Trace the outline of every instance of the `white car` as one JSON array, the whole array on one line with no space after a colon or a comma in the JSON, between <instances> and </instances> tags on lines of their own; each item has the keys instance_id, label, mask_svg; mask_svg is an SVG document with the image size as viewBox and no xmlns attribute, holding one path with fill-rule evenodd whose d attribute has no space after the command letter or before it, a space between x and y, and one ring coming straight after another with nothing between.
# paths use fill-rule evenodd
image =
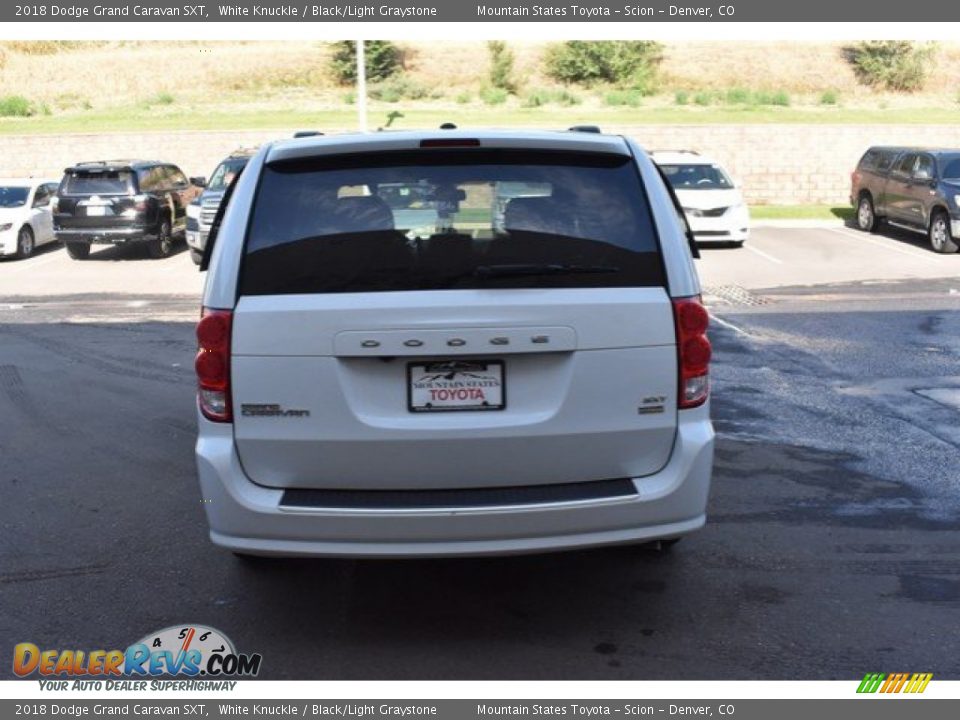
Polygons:
<instances>
[{"instance_id":1,"label":"white car","mask_svg":"<svg viewBox=\"0 0 960 720\"><path fill-rule=\"evenodd\" d=\"M691 151L653 152L652 157L670 183L684 211L691 230L698 243L717 242L741 247L749 237L750 218L748 209L740 190L721 165L712 159Z\"/></svg>"},{"instance_id":2,"label":"white car","mask_svg":"<svg viewBox=\"0 0 960 720\"><path fill-rule=\"evenodd\" d=\"M222 220L212 227L210 264L197 331L198 433L195 459L212 541L241 555L370 556L440 556L504 554L676 539L704 525L715 437L710 418L708 317L679 210L647 154L628 138L580 132L438 131L342 135L281 141L262 146L224 198ZM413 222L387 200L410 193L418 195L418 214ZM498 194L503 186L535 188L536 192Z\"/></svg>"},{"instance_id":3,"label":"white car","mask_svg":"<svg viewBox=\"0 0 960 720\"><path fill-rule=\"evenodd\" d=\"M51 208L51 201L59 186L59 181L30 178L0 178L0 257L11 256L22 258L29 257L37 246L56 241Z\"/></svg>"}]
</instances>

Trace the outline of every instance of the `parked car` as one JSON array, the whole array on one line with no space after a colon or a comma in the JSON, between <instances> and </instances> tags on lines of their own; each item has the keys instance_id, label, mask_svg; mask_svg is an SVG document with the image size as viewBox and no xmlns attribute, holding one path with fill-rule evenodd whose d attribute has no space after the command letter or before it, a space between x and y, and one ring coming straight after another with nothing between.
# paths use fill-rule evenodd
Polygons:
<instances>
[{"instance_id":1,"label":"parked car","mask_svg":"<svg viewBox=\"0 0 960 720\"><path fill-rule=\"evenodd\" d=\"M708 401L708 318L679 209L647 154L628 138L575 132L440 131L331 136L274 142L260 149L228 192L208 239L209 269L197 333L198 418L197 469L212 541L241 555L424 556L501 554L676 539L704 525L714 440ZM405 196L398 184L406 184L435 219L431 226L405 224L402 203L385 200ZM537 190L513 194L503 211L503 230L493 226L500 183Z\"/></svg>"},{"instance_id":2,"label":"parked car","mask_svg":"<svg viewBox=\"0 0 960 720\"><path fill-rule=\"evenodd\" d=\"M187 208L186 240L192 260L199 265L202 258L210 225L216 213L225 190L246 164L256 149L239 149L232 153L219 164L201 192Z\"/></svg>"},{"instance_id":3,"label":"parked car","mask_svg":"<svg viewBox=\"0 0 960 720\"><path fill-rule=\"evenodd\" d=\"M58 187L57 181L32 178L0 178L0 257L11 256L23 259L30 256L36 247L56 240L53 230L51 207L51 200Z\"/></svg>"},{"instance_id":4,"label":"parked car","mask_svg":"<svg viewBox=\"0 0 960 720\"><path fill-rule=\"evenodd\" d=\"M58 190L54 210L54 227L58 240L64 244L70 257L83 260L89 256L91 244L123 244L144 243L151 258L162 258L171 255L175 238L183 236L186 226L186 207L201 192L176 165L158 161L123 160L80 163L66 169Z\"/></svg>"},{"instance_id":5,"label":"parked car","mask_svg":"<svg viewBox=\"0 0 960 720\"><path fill-rule=\"evenodd\" d=\"M719 163L696 152L684 150L669 152L662 151L652 153L653 160L658 165L673 188L685 213L689 225L698 243L717 242L741 247L748 239L750 223L749 212L741 191Z\"/></svg>"},{"instance_id":6,"label":"parked car","mask_svg":"<svg viewBox=\"0 0 960 720\"><path fill-rule=\"evenodd\" d=\"M882 221L927 234L931 247L938 253L955 253L960 247L960 168L960 150L890 147L872 147L863 155L851 177L851 203L856 209L857 226L863 231L874 232Z\"/></svg>"}]
</instances>

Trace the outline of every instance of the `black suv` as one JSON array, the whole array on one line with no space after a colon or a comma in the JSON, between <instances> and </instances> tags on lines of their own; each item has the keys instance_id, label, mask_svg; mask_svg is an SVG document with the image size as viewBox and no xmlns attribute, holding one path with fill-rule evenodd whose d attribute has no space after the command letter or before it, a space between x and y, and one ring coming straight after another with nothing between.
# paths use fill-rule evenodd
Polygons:
<instances>
[{"instance_id":1,"label":"black suv","mask_svg":"<svg viewBox=\"0 0 960 720\"><path fill-rule=\"evenodd\" d=\"M960 234L960 150L893 147L872 147L862 157L851 177L851 203L857 210L857 225L863 231L874 231L881 221L927 233L932 249L941 253L957 253Z\"/></svg>"},{"instance_id":2,"label":"black suv","mask_svg":"<svg viewBox=\"0 0 960 720\"><path fill-rule=\"evenodd\" d=\"M92 243L109 244L145 243L150 257L161 258L171 255L175 235L183 236L186 226L186 207L201 191L177 166L164 162L131 160L117 161L85 162L67 168L58 190L54 211L54 227L58 240L65 245L70 256L75 259L86 259Z\"/></svg>"}]
</instances>

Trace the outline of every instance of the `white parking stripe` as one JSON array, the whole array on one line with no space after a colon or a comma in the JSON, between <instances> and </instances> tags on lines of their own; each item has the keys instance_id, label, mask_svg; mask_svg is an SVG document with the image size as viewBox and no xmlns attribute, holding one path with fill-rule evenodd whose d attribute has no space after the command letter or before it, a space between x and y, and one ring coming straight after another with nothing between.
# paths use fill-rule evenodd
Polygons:
<instances>
[{"instance_id":1,"label":"white parking stripe","mask_svg":"<svg viewBox=\"0 0 960 720\"><path fill-rule=\"evenodd\" d=\"M750 333L710 312L710 318L718 324L729 329L730 329L739 334L750 337Z\"/></svg>"},{"instance_id":2,"label":"white parking stripe","mask_svg":"<svg viewBox=\"0 0 960 720\"><path fill-rule=\"evenodd\" d=\"M53 250L43 257L37 258L29 258L25 260L13 261L16 263L13 268L0 270L0 274L5 275L10 275L42 266L62 258L62 253L55 250ZM10 262L8 259L5 264Z\"/></svg>"},{"instance_id":3,"label":"white parking stripe","mask_svg":"<svg viewBox=\"0 0 960 720\"><path fill-rule=\"evenodd\" d=\"M911 250L891 243L897 242L892 240L885 242L871 236L867 233L858 233L836 228L828 228L830 231L859 242L866 242L890 251L899 253L932 264L939 264L941 261L927 254L917 250Z\"/></svg>"},{"instance_id":4,"label":"white parking stripe","mask_svg":"<svg viewBox=\"0 0 960 720\"><path fill-rule=\"evenodd\" d=\"M758 255L771 262L778 264L783 264L783 261L765 252L758 249L752 245L748 242L741 247Z\"/></svg>"}]
</instances>

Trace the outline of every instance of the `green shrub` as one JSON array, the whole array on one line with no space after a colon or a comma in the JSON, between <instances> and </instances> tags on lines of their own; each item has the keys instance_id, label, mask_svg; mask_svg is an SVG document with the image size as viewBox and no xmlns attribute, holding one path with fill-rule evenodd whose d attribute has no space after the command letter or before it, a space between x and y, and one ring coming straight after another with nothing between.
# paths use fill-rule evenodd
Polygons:
<instances>
[{"instance_id":1,"label":"green shrub","mask_svg":"<svg viewBox=\"0 0 960 720\"><path fill-rule=\"evenodd\" d=\"M565 106L571 106L580 104L582 98L564 89L555 90L551 89L535 89L526 96L522 104L523 107L538 107L550 104L555 104Z\"/></svg>"},{"instance_id":2,"label":"green shrub","mask_svg":"<svg viewBox=\"0 0 960 720\"><path fill-rule=\"evenodd\" d=\"M509 93L501 88L484 87L480 90L479 95L480 99L487 105L499 105L505 103L508 98Z\"/></svg>"},{"instance_id":3,"label":"green shrub","mask_svg":"<svg viewBox=\"0 0 960 720\"><path fill-rule=\"evenodd\" d=\"M929 73L935 64L936 45L932 43L916 43L912 41L896 40L884 40L882 41L863 41L845 49L845 56L862 84L894 91L912 92L922 89Z\"/></svg>"},{"instance_id":4,"label":"green shrub","mask_svg":"<svg viewBox=\"0 0 960 720\"><path fill-rule=\"evenodd\" d=\"M354 105L356 101L356 94L352 91L344 93L343 97L344 103L348 105Z\"/></svg>"},{"instance_id":5,"label":"green shrub","mask_svg":"<svg viewBox=\"0 0 960 720\"><path fill-rule=\"evenodd\" d=\"M372 82L382 81L394 75L402 68L402 54L398 46L389 41L365 41L365 57L366 79ZM356 82L356 41L339 41L334 43L329 63L330 70L337 83L347 85Z\"/></svg>"},{"instance_id":6,"label":"green shrub","mask_svg":"<svg viewBox=\"0 0 960 720\"><path fill-rule=\"evenodd\" d=\"M31 104L27 98L19 95L9 95L0 97L0 117L28 117L36 114L36 108Z\"/></svg>"},{"instance_id":7,"label":"green shrub","mask_svg":"<svg viewBox=\"0 0 960 720\"><path fill-rule=\"evenodd\" d=\"M725 99L726 99L727 104L748 104L752 101L752 96L749 90L742 88L732 88L727 90Z\"/></svg>"},{"instance_id":8,"label":"green shrub","mask_svg":"<svg viewBox=\"0 0 960 720\"><path fill-rule=\"evenodd\" d=\"M162 92L153 97L149 104L158 105L170 105L175 102L175 98L171 93L167 92Z\"/></svg>"},{"instance_id":9,"label":"green shrub","mask_svg":"<svg viewBox=\"0 0 960 720\"><path fill-rule=\"evenodd\" d=\"M514 74L514 55L505 42L501 41L489 41L487 45L490 56L490 63L489 80L492 87L504 90L514 95L518 89Z\"/></svg>"},{"instance_id":10,"label":"green shrub","mask_svg":"<svg viewBox=\"0 0 960 720\"><path fill-rule=\"evenodd\" d=\"M701 91L694 94L693 101L696 105L703 106L708 106L714 103L714 94L706 91Z\"/></svg>"},{"instance_id":11,"label":"green shrub","mask_svg":"<svg viewBox=\"0 0 960 720\"><path fill-rule=\"evenodd\" d=\"M832 90L825 90L821 95L819 101L821 105L836 105L838 101L838 95L836 91Z\"/></svg>"},{"instance_id":12,"label":"green shrub","mask_svg":"<svg viewBox=\"0 0 960 720\"><path fill-rule=\"evenodd\" d=\"M442 93L438 91L432 91L427 87L407 77L400 76L369 85L367 89L370 99L391 103L398 102L402 100L416 100L441 97Z\"/></svg>"},{"instance_id":13,"label":"green shrub","mask_svg":"<svg viewBox=\"0 0 960 720\"><path fill-rule=\"evenodd\" d=\"M627 89L625 90L613 90L606 93L604 97L605 104L609 106L621 106L638 107L642 105L643 93L635 89Z\"/></svg>"},{"instance_id":14,"label":"green shrub","mask_svg":"<svg viewBox=\"0 0 960 720\"><path fill-rule=\"evenodd\" d=\"M467 104L472 101L472 96L469 92L465 91L458 94L455 98L456 103L461 104Z\"/></svg>"},{"instance_id":15,"label":"green shrub","mask_svg":"<svg viewBox=\"0 0 960 720\"><path fill-rule=\"evenodd\" d=\"M632 88L650 95L655 90L658 67L662 59L662 44L652 41L569 41L549 46L545 56L545 67L547 75L559 81L589 86L599 83L610 83L621 87Z\"/></svg>"},{"instance_id":16,"label":"green shrub","mask_svg":"<svg viewBox=\"0 0 960 720\"><path fill-rule=\"evenodd\" d=\"M675 104L678 105L688 105L690 98L688 92L684 91L677 91L674 96Z\"/></svg>"},{"instance_id":17,"label":"green shrub","mask_svg":"<svg viewBox=\"0 0 960 720\"><path fill-rule=\"evenodd\" d=\"M789 94L784 91L777 91L772 93L760 94L763 101L758 104L772 105L775 106L788 107L791 103Z\"/></svg>"}]
</instances>

